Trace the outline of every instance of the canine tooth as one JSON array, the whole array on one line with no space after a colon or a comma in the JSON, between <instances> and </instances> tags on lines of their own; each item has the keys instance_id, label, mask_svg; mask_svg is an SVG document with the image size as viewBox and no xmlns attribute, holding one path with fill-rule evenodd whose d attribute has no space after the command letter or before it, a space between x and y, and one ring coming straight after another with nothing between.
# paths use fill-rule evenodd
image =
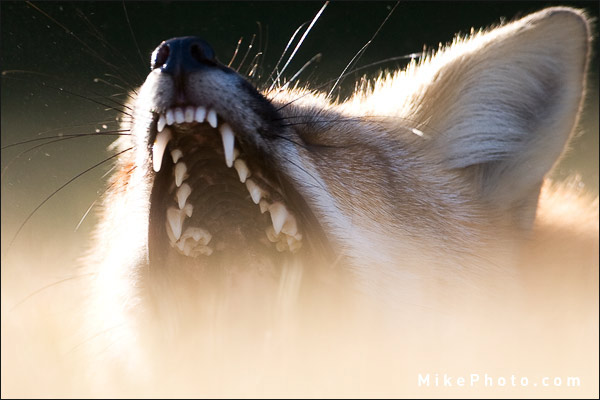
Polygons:
<instances>
[{"instance_id":1,"label":"canine tooth","mask_svg":"<svg viewBox=\"0 0 600 400\"><path fill-rule=\"evenodd\" d=\"M208 110L206 118L207 122L209 123L211 127L216 128L217 126L217 115L215 110L213 109L209 109L211 110Z\"/></svg>"},{"instance_id":2,"label":"canine tooth","mask_svg":"<svg viewBox=\"0 0 600 400\"><path fill-rule=\"evenodd\" d=\"M234 159L235 136L233 131L229 125L225 123L220 126L219 128L222 138L224 152L225 156L226 164L228 167L232 167Z\"/></svg>"},{"instance_id":3,"label":"canine tooth","mask_svg":"<svg viewBox=\"0 0 600 400\"><path fill-rule=\"evenodd\" d=\"M170 207L167 211L167 220L169 224L173 234L177 241L181 237L183 222L185 218L185 213L181 210L174 207Z\"/></svg>"},{"instance_id":4,"label":"canine tooth","mask_svg":"<svg viewBox=\"0 0 600 400\"><path fill-rule=\"evenodd\" d=\"M166 118L164 114L160 114L157 124L157 131L160 132L163 130L166 124Z\"/></svg>"},{"instance_id":5,"label":"canine tooth","mask_svg":"<svg viewBox=\"0 0 600 400\"><path fill-rule=\"evenodd\" d=\"M175 119L174 113L172 109L168 109L166 113L166 121L167 125L171 125L174 123Z\"/></svg>"},{"instance_id":6,"label":"canine tooth","mask_svg":"<svg viewBox=\"0 0 600 400\"><path fill-rule=\"evenodd\" d=\"M195 113L195 121L199 123L200 123L204 122L206 115L206 108L201 106L200 106L196 108Z\"/></svg>"},{"instance_id":7,"label":"canine tooth","mask_svg":"<svg viewBox=\"0 0 600 400\"><path fill-rule=\"evenodd\" d=\"M194 121L194 108L191 106L187 106L184 112L184 114L185 122L190 123Z\"/></svg>"},{"instance_id":8,"label":"canine tooth","mask_svg":"<svg viewBox=\"0 0 600 400\"><path fill-rule=\"evenodd\" d=\"M183 162L178 162L175 167L174 174L175 172L175 182L177 187L180 187L184 179L186 179L187 167L185 163Z\"/></svg>"},{"instance_id":9,"label":"canine tooth","mask_svg":"<svg viewBox=\"0 0 600 400\"><path fill-rule=\"evenodd\" d=\"M244 183L249 176L251 175L247 165L244 160L240 159L236 159L234 162L234 167L238 173L240 181L240 182Z\"/></svg>"},{"instance_id":10,"label":"canine tooth","mask_svg":"<svg viewBox=\"0 0 600 400\"><path fill-rule=\"evenodd\" d=\"M253 180L249 179L246 180L246 185L249 192L253 201L255 204L259 204L259 202L262 196L263 191L262 190Z\"/></svg>"},{"instance_id":11,"label":"canine tooth","mask_svg":"<svg viewBox=\"0 0 600 400\"><path fill-rule=\"evenodd\" d=\"M279 202L274 202L269 208L269 212L270 212L273 225L275 233L279 234L286 220L288 215L289 215L286 208L283 204Z\"/></svg>"},{"instance_id":12,"label":"canine tooth","mask_svg":"<svg viewBox=\"0 0 600 400\"><path fill-rule=\"evenodd\" d=\"M269 208L271 204L265 200L263 199L262 198L259 202L259 203L261 214L264 214Z\"/></svg>"},{"instance_id":13,"label":"canine tooth","mask_svg":"<svg viewBox=\"0 0 600 400\"><path fill-rule=\"evenodd\" d=\"M193 207L190 203L186 204L182 210L188 217L191 217L193 212Z\"/></svg>"},{"instance_id":14,"label":"canine tooth","mask_svg":"<svg viewBox=\"0 0 600 400\"><path fill-rule=\"evenodd\" d=\"M186 201L192 191L191 187L187 183L183 183L178 189L176 194L176 198L178 203L179 209L183 209L186 204Z\"/></svg>"},{"instance_id":15,"label":"canine tooth","mask_svg":"<svg viewBox=\"0 0 600 400\"><path fill-rule=\"evenodd\" d=\"M162 131L158 133L154 142L152 150L153 158L153 168L155 172L159 172L161 168L163 155L165 150L168 143L172 137L171 130L167 128Z\"/></svg>"},{"instance_id":16,"label":"canine tooth","mask_svg":"<svg viewBox=\"0 0 600 400\"><path fill-rule=\"evenodd\" d=\"M207 245L210 241L212 239L212 235L207 231L201 228L197 227L188 227L182 235L182 239L186 238L192 238L196 242L201 245Z\"/></svg>"},{"instance_id":17,"label":"canine tooth","mask_svg":"<svg viewBox=\"0 0 600 400\"><path fill-rule=\"evenodd\" d=\"M265 231L267 237L269 241L275 243L279 241L280 237L280 235L275 233L275 232L272 226L269 226Z\"/></svg>"},{"instance_id":18,"label":"canine tooth","mask_svg":"<svg viewBox=\"0 0 600 400\"><path fill-rule=\"evenodd\" d=\"M178 161L183 155L182 151L179 149L175 149L171 151L171 155L173 160L173 162L175 165Z\"/></svg>"},{"instance_id":19,"label":"canine tooth","mask_svg":"<svg viewBox=\"0 0 600 400\"><path fill-rule=\"evenodd\" d=\"M170 224L168 220L166 221L165 222L167 235L170 241L170 243L173 247L177 241L177 237L176 239L175 237Z\"/></svg>"},{"instance_id":20,"label":"canine tooth","mask_svg":"<svg viewBox=\"0 0 600 400\"><path fill-rule=\"evenodd\" d=\"M176 108L174 112L175 120L176 123L180 124L184 122L185 121L185 117L182 109L180 108Z\"/></svg>"},{"instance_id":21,"label":"canine tooth","mask_svg":"<svg viewBox=\"0 0 600 400\"><path fill-rule=\"evenodd\" d=\"M293 215L289 214L288 214L284 224L282 228L282 232L292 237L297 234L297 224L296 219Z\"/></svg>"}]
</instances>

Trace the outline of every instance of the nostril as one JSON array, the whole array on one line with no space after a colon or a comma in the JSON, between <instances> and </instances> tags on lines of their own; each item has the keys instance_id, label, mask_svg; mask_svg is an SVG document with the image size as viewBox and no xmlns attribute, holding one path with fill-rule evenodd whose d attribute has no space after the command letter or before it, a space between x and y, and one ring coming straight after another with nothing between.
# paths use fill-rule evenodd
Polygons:
<instances>
[{"instance_id":1,"label":"nostril","mask_svg":"<svg viewBox=\"0 0 600 400\"><path fill-rule=\"evenodd\" d=\"M199 45L197 44L193 44L191 48L191 54L194 59L199 62L202 62L204 58L201 50Z\"/></svg>"},{"instance_id":2,"label":"nostril","mask_svg":"<svg viewBox=\"0 0 600 400\"><path fill-rule=\"evenodd\" d=\"M205 45L201 42L195 42L191 44L190 51L191 55L196 61L201 63L208 61L214 61L214 53L211 47L207 45Z\"/></svg>"},{"instance_id":3,"label":"nostril","mask_svg":"<svg viewBox=\"0 0 600 400\"><path fill-rule=\"evenodd\" d=\"M162 43L154 52L151 62L151 69L161 68L167 61L169 57L170 51L169 45L166 43Z\"/></svg>"},{"instance_id":4,"label":"nostril","mask_svg":"<svg viewBox=\"0 0 600 400\"><path fill-rule=\"evenodd\" d=\"M154 70L160 69L161 72L176 76L180 76L208 67L213 67L218 65L214 51L210 45L202 39L195 37L178 37L163 42L152 52L151 67Z\"/></svg>"}]
</instances>

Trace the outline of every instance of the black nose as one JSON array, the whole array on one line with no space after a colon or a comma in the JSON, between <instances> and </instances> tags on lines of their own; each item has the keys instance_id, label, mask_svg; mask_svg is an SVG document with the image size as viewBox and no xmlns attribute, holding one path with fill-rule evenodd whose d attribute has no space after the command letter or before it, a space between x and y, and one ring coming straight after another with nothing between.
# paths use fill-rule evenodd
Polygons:
<instances>
[{"instance_id":1,"label":"black nose","mask_svg":"<svg viewBox=\"0 0 600 400\"><path fill-rule=\"evenodd\" d=\"M212 66L216 64L214 49L205 41L196 37L179 37L165 41L158 46L152 54L151 67L153 69L159 68L164 72L173 75L185 74L191 72L196 71L207 66Z\"/></svg>"}]
</instances>

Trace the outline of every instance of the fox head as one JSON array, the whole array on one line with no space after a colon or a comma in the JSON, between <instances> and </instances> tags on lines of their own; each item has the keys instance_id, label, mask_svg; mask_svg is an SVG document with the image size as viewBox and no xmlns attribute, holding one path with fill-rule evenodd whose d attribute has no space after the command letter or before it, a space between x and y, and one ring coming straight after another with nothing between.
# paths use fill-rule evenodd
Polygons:
<instances>
[{"instance_id":1,"label":"fox head","mask_svg":"<svg viewBox=\"0 0 600 400\"><path fill-rule=\"evenodd\" d=\"M258 91L241 76L219 62L209 44L195 37L177 38L162 43L152 55L153 68L132 105L133 117L126 127L134 135L119 140L120 149L135 148L133 154L121 156L121 172L115 175L120 187L108 197L109 226L130 220L127 241L132 265L149 265L162 276L185 271L194 279L217 268L243 274L258 272L280 279L280 265L299 261L307 266L316 261L340 265L358 276L362 285L396 285L425 276L427 280L446 275L487 275L499 264L502 277L510 275L501 259L513 257L515 239L526 235L534 220L543 179L563 152L575 126L582 99L589 48L590 29L584 14L569 8L550 8L503 26L456 39L450 46L409 65L405 70L381 75L376 81L362 85L349 99L333 101L325 95L301 88Z\"/></svg>"}]
</instances>

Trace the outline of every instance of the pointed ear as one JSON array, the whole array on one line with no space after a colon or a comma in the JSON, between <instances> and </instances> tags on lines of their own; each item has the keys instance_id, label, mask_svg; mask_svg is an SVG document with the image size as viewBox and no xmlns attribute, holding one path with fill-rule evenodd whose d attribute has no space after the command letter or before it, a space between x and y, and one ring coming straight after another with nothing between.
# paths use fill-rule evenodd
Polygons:
<instances>
[{"instance_id":1,"label":"pointed ear","mask_svg":"<svg viewBox=\"0 0 600 400\"><path fill-rule=\"evenodd\" d=\"M533 221L540 187L545 175L561 155L576 124L584 89L584 81L589 50L590 30L586 17L579 11L568 8L549 8L507 25L456 43L436 56L416 73L430 75L418 95L417 120L424 121L433 132L440 132L431 143L445 166L454 169L462 169L478 188L485 200L507 211L514 210L521 226L526 226Z\"/></svg>"}]
</instances>

